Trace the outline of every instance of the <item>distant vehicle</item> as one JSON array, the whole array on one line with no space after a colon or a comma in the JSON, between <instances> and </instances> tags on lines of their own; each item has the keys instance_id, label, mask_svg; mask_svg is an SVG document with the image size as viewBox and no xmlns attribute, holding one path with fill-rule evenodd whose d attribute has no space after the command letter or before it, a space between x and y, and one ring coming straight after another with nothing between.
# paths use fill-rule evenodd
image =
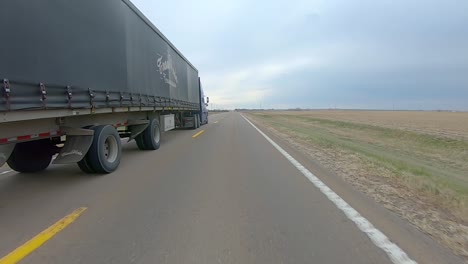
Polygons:
<instances>
[{"instance_id":1,"label":"distant vehicle","mask_svg":"<svg viewBox=\"0 0 468 264\"><path fill-rule=\"evenodd\" d=\"M2 42L0 49L0 76L1 80L0 107L0 167L6 162L14 171L30 173L44 170L50 165L53 156L58 153L54 163L67 164L76 162L85 173L110 173L118 168L121 157L121 138L134 139L141 150L155 150L160 148L161 133L177 128L196 128L208 122L207 97L206 102L197 70L151 22L129 0L86 0L62 2L39 0L35 1L2 1L0 9L9 11L0 16L0 30L8 40Z\"/></svg>"}]
</instances>

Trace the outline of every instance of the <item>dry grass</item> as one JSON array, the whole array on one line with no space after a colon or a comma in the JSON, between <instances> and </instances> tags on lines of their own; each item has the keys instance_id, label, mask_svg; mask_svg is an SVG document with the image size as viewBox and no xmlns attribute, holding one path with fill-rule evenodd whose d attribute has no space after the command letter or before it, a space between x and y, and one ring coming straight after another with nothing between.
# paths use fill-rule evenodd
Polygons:
<instances>
[{"instance_id":1,"label":"dry grass","mask_svg":"<svg viewBox=\"0 0 468 264\"><path fill-rule=\"evenodd\" d=\"M283 111L249 113L255 120L282 137L297 148L347 180L359 189L412 223L458 254L468 259L468 113L428 112L345 111Z\"/></svg>"}]
</instances>

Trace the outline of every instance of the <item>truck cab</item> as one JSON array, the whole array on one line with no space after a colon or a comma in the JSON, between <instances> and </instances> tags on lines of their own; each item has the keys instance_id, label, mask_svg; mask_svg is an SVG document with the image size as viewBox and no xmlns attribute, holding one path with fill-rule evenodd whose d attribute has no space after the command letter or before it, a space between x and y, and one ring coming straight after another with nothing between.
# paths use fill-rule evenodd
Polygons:
<instances>
[{"instance_id":1,"label":"truck cab","mask_svg":"<svg viewBox=\"0 0 468 264\"><path fill-rule=\"evenodd\" d=\"M209 97L205 97L201 82L200 77L199 80L200 98L200 120L201 125L207 124L208 122L208 109Z\"/></svg>"}]
</instances>

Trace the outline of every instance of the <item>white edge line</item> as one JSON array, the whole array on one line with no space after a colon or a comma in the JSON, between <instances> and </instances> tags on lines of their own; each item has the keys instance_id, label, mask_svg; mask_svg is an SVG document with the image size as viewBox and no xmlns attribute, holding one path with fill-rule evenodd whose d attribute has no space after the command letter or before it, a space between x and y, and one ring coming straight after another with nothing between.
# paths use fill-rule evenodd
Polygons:
<instances>
[{"instance_id":1,"label":"white edge line","mask_svg":"<svg viewBox=\"0 0 468 264\"><path fill-rule=\"evenodd\" d=\"M310 181L331 201L364 233L367 235L374 244L385 252L393 263L400 264L418 263L413 260L400 248L397 245L390 241L388 237L370 223L367 219L362 216L344 200L312 173L302 165L258 128L243 115L240 115L251 125L285 157Z\"/></svg>"},{"instance_id":2,"label":"white edge line","mask_svg":"<svg viewBox=\"0 0 468 264\"><path fill-rule=\"evenodd\" d=\"M0 176L1 175L7 174L13 172L13 170L7 170L9 171L0 172Z\"/></svg>"}]
</instances>

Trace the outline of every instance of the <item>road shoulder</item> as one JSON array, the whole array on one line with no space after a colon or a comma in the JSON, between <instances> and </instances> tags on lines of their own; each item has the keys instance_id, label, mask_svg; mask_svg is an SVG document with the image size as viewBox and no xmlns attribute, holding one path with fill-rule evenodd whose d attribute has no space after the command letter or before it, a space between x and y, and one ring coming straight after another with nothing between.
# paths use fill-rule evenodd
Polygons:
<instances>
[{"instance_id":1,"label":"road shoulder","mask_svg":"<svg viewBox=\"0 0 468 264\"><path fill-rule=\"evenodd\" d=\"M462 259L454 254L449 250L443 247L427 235L421 232L414 226L394 213L388 210L369 197L353 188L353 186L334 173L328 170L318 162L295 148L289 143L268 129L262 124L249 116L246 117L253 123L305 167L313 173L354 208L372 223L395 243L410 255L410 257L420 263L463 263Z\"/></svg>"}]
</instances>

